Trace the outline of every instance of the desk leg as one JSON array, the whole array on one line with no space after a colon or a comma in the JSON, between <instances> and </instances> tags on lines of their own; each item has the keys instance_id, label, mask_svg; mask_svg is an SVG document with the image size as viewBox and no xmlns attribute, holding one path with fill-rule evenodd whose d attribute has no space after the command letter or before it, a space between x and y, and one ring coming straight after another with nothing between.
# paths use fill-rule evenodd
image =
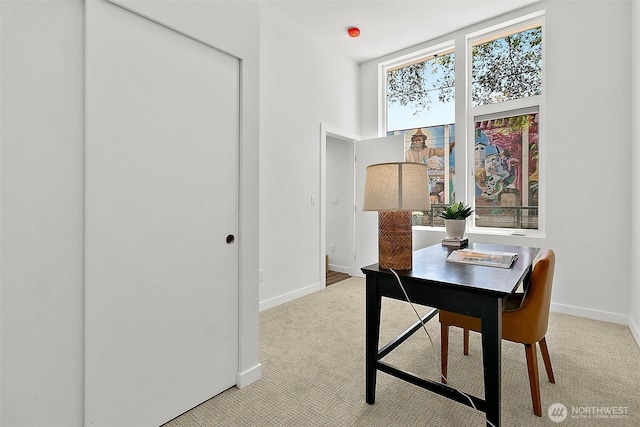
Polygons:
<instances>
[{"instance_id":1,"label":"desk leg","mask_svg":"<svg viewBox=\"0 0 640 427\"><path fill-rule=\"evenodd\" d=\"M502 307L503 303L502 299L498 298L485 297L482 306L481 318L482 338L482 345L484 373L486 412L487 427L499 427L501 422L501 360L502 328Z\"/></svg>"},{"instance_id":2,"label":"desk leg","mask_svg":"<svg viewBox=\"0 0 640 427\"><path fill-rule=\"evenodd\" d=\"M377 370L377 359L379 340L380 312L381 308L381 297L378 291L377 278L369 274L366 278L366 341L365 345L366 387L366 402L372 405L375 401L375 394Z\"/></svg>"}]
</instances>

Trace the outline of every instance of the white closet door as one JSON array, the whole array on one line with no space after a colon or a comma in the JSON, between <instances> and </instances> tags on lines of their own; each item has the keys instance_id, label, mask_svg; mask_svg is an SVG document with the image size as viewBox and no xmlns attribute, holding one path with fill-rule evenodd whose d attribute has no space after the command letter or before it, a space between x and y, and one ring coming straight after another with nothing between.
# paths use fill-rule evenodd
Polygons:
<instances>
[{"instance_id":1,"label":"white closet door","mask_svg":"<svg viewBox=\"0 0 640 427\"><path fill-rule=\"evenodd\" d=\"M355 232L356 274L364 278L361 268L378 262L378 213L373 211L363 212L362 207L364 192L367 165L388 162L404 162L404 135L392 136L356 141L356 161L355 184L356 205L355 222Z\"/></svg>"},{"instance_id":2,"label":"white closet door","mask_svg":"<svg viewBox=\"0 0 640 427\"><path fill-rule=\"evenodd\" d=\"M238 241L227 243L227 236L238 234L239 60L202 43L104 0L86 2L86 113L86 237L85 354L85 426L126 427L157 426L236 384L238 352Z\"/></svg>"}]
</instances>

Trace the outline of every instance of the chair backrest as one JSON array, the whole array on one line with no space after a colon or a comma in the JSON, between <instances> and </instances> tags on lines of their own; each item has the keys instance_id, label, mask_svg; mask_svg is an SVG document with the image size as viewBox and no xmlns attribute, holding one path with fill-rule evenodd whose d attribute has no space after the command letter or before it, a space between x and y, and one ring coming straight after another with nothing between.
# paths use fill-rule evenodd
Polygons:
<instances>
[{"instance_id":1,"label":"chair backrest","mask_svg":"<svg viewBox=\"0 0 640 427\"><path fill-rule=\"evenodd\" d=\"M542 339L545 335L547 330L549 315L551 294L555 264L555 254L550 248L542 252L538 260L534 265L530 280L529 286L519 309L513 312L515 317L525 316L530 330L526 335L531 335L532 342L536 342Z\"/></svg>"}]
</instances>

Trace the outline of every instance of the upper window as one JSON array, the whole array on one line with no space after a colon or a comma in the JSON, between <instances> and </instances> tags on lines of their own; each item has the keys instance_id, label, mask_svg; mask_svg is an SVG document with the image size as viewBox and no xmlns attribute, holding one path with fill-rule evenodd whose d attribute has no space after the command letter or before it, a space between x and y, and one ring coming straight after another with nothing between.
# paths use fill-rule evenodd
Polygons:
<instances>
[{"instance_id":1,"label":"upper window","mask_svg":"<svg viewBox=\"0 0 640 427\"><path fill-rule=\"evenodd\" d=\"M454 91L455 79L454 67L455 63L455 53L450 49L415 60L390 67L386 69L386 90L387 132L453 123L455 119Z\"/></svg>"},{"instance_id":2,"label":"upper window","mask_svg":"<svg viewBox=\"0 0 640 427\"><path fill-rule=\"evenodd\" d=\"M472 81L471 90L473 106L485 105L538 95L542 94L542 27L538 25L532 28L528 28L506 35L502 34L491 39L483 39L475 41L472 46Z\"/></svg>"}]
</instances>

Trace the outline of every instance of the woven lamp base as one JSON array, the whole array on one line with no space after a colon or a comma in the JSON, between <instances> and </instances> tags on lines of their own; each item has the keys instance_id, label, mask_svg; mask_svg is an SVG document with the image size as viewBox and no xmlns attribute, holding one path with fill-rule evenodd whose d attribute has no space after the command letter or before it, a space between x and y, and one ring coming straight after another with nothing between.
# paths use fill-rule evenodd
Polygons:
<instances>
[{"instance_id":1,"label":"woven lamp base","mask_svg":"<svg viewBox=\"0 0 640 427\"><path fill-rule=\"evenodd\" d=\"M384 269L407 270L412 268L412 211L379 211L379 267Z\"/></svg>"}]
</instances>

